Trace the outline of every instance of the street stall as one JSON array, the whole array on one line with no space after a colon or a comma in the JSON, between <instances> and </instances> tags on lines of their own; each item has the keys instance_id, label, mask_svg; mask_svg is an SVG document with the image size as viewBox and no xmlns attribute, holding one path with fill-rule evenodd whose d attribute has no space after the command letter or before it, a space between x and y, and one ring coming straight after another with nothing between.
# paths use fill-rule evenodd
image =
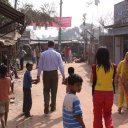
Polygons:
<instances>
[{"instance_id":1,"label":"street stall","mask_svg":"<svg viewBox=\"0 0 128 128\"><path fill-rule=\"evenodd\" d=\"M17 47L18 43L17 45L18 40L25 29L25 15L22 13L18 11L10 6L5 4L2 2L0 2L0 12L1 16L2 16L6 17L6 21L1 23L0 24L0 63L2 63L2 58L3 60L4 56L7 56L7 66L9 66L10 61L16 57L17 51Z\"/></svg>"}]
</instances>

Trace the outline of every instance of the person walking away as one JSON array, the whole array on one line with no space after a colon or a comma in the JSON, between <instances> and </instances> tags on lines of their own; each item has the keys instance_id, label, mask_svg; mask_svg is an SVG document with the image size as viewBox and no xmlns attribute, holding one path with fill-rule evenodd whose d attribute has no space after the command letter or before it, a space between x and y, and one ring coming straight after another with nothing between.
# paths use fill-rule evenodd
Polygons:
<instances>
[{"instance_id":1,"label":"person walking away","mask_svg":"<svg viewBox=\"0 0 128 128\"><path fill-rule=\"evenodd\" d=\"M116 80L117 85L118 83L118 113L121 114L122 112L123 105L124 101L124 97L125 95L125 99L127 110L128 108L128 52L126 52L124 59L119 62L117 69Z\"/></svg>"},{"instance_id":2,"label":"person walking away","mask_svg":"<svg viewBox=\"0 0 128 128\"><path fill-rule=\"evenodd\" d=\"M38 45L35 50L36 54L36 69L38 66L40 55L40 51L38 47Z\"/></svg>"},{"instance_id":3,"label":"person walking away","mask_svg":"<svg viewBox=\"0 0 128 128\"><path fill-rule=\"evenodd\" d=\"M31 73L33 66L33 64L28 62L26 65L26 69L27 69L25 73L24 72L23 85L23 114L24 114L26 118L31 117L30 111L32 106L32 100L31 91L32 83L34 83L38 80L34 79L32 79Z\"/></svg>"},{"instance_id":4,"label":"person walking away","mask_svg":"<svg viewBox=\"0 0 128 128\"><path fill-rule=\"evenodd\" d=\"M111 117L113 101L113 93L114 95L113 87L113 83L114 69L114 65L110 62L109 53L108 49L105 47L101 47L97 50L96 57L96 76L96 81L94 90L93 95L93 111L94 115L93 128L103 128L102 119L103 117L105 122L105 127L108 128L113 128L112 117ZM95 81L94 80L93 76L92 78L91 76L91 82Z\"/></svg>"},{"instance_id":5,"label":"person walking away","mask_svg":"<svg viewBox=\"0 0 128 128\"><path fill-rule=\"evenodd\" d=\"M36 61L36 51L37 50L33 49L33 62L35 65Z\"/></svg>"},{"instance_id":6,"label":"person walking away","mask_svg":"<svg viewBox=\"0 0 128 128\"><path fill-rule=\"evenodd\" d=\"M68 82L68 77L66 78L65 79L62 83L62 84L66 85L66 93L70 92L69 91ZM70 76L74 74L74 68L73 67L69 67L68 70L69 77Z\"/></svg>"},{"instance_id":7,"label":"person walking away","mask_svg":"<svg viewBox=\"0 0 128 128\"><path fill-rule=\"evenodd\" d=\"M64 99L63 106L63 124L64 128L85 128L85 125L83 121L82 111L79 98L76 95L76 93L80 93L82 85L83 79L81 78L82 77L76 74L72 74L72 75L68 77L68 85L70 89L69 88L69 93L67 93Z\"/></svg>"},{"instance_id":8,"label":"person walking away","mask_svg":"<svg viewBox=\"0 0 128 128\"><path fill-rule=\"evenodd\" d=\"M27 53L26 54L25 49L24 51L22 47L20 47L20 50L18 55L20 60L20 70L23 70L24 64L24 58Z\"/></svg>"},{"instance_id":9,"label":"person walking away","mask_svg":"<svg viewBox=\"0 0 128 128\"><path fill-rule=\"evenodd\" d=\"M70 47L69 48L69 62L72 63L72 51Z\"/></svg>"},{"instance_id":10,"label":"person walking away","mask_svg":"<svg viewBox=\"0 0 128 128\"><path fill-rule=\"evenodd\" d=\"M64 66L62 61L61 54L55 51L54 49L54 45L55 45L53 41L48 41L48 50L45 51L41 53L41 55L39 61L37 72L37 78L39 83L40 79L40 75L42 70L43 72L43 87L44 103L44 113L47 114L49 113L49 109L50 95L51 92L51 102L50 106L51 108L51 112L55 111L56 109L56 98L58 86L58 71L57 73L58 67L63 77L63 81L62 79L63 82L65 78L64 70Z\"/></svg>"},{"instance_id":11,"label":"person walking away","mask_svg":"<svg viewBox=\"0 0 128 128\"><path fill-rule=\"evenodd\" d=\"M7 66L5 65L0 65L0 117L2 128L6 128L8 115L9 109L9 96L10 92L9 92L11 80L10 79L6 77L7 73Z\"/></svg>"},{"instance_id":12,"label":"person walking away","mask_svg":"<svg viewBox=\"0 0 128 128\"><path fill-rule=\"evenodd\" d=\"M70 62L69 61L69 49L67 45L64 49L65 62L66 63Z\"/></svg>"},{"instance_id":13,"label":"person walking away","mask_svg":"<svg viewBox=\"0 0 128 128\"><path fill-rule=\"evenodd\" d=\"M2 63L7 66L8 66L8 59L7 54L3 54L2 57Z\"/></svg>"}]
</instances>

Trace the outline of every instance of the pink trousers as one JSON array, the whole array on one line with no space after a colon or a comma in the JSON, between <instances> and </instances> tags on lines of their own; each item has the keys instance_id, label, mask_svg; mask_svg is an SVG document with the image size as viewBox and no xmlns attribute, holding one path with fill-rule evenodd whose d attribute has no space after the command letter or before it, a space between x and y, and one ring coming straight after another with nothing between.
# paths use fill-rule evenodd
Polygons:
<instances>
[{"instance_id":1,"label":"pink trousers","mask_svg":"<svg viewBox=\"0 0 128 128\"><path fill-rule=\"evenodd\" d=\"M103 128L102 118L103 119L104 117L105 127L106 128L113 128L112 118L111 116L112 112L113 98L113 91L95 91L93 97L93 107L94 117L93 128Z\"/></svg>"}]
</instances>

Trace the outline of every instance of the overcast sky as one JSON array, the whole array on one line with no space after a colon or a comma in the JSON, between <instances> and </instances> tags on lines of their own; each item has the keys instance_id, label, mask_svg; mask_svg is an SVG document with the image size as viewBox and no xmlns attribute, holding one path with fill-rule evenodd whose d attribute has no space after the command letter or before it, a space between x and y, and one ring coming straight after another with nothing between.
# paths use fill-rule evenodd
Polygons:
<instances>
[{"instance_id":1,"label":"overcast sky","mask_svg":"<svg viewBox=\"0 0 128 128\"><path fill-rule=\"evenodd\" d=\"M111 16L113 15L114 5L115 4L121 1L124 1L122 0L100 0L100 2L97 7L94 3L94 0L61 0L63 1L62 8L62 16L65 17L71 16L72 18L72 27L77 26L81 26L79 25L83 22L82 18L84 13L87 13L87 18L86 22L91 23L92 23L96 24L98 21L99 17L105 17L107 15L111 15ZM19 5L21 6L22 4L27 2L28 3L32 3L35 7L35 8L39 9L42 4L45 3L50 3L54 2L58 13L58 17L59 15L59 6L60 0L18 0ZM86 2L93 2L88 8ZM16 0L10 0L12 3ZM41 34L40 32L39 34Z\"/></svg>"},{"instance_id":2,"label":"overcast sky","mask_svg":"<svg viewBox=\"0 0 128 128\"><path fill-rule=\"evenodd\" d=\"M103 15L104 15L104 16L108 14L113 13L113 5L119 2L124 0L100 0L100 2L98 6L95 6L94 4L94 0L61 0L63 1L62 8L62 16L65 17L71 16L72 18L72 27L77 26L79 26L82 22L83 13L87 13L87 22L96 22L98 18L99 17ZM42 4L45 3L49 3L47 2L51 3L54 2L57 9L58 15L59 13L59 6L60 0L18 0L18 2L21 6L24 3L32 3L35 7L35 8L39 9ZM87 5L86 2L93 2L93 4L88 7L85 5ZM9 1L13 2L16 0L11 0Z\"/></svg>"}]
</instances>

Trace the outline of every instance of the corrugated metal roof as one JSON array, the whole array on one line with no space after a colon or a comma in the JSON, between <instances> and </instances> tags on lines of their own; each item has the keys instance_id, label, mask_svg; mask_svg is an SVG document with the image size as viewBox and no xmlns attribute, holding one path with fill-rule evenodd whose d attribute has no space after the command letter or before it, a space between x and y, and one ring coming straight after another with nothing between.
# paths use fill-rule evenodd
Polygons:
<instances>
[{"instance_id":1,"label":"corrugated metal roof","mask_svg":"<svg viewBox=\"0 0 128 128\"><path fill-rule=\"evenodd\" d=\"M106 28L116 28L127 27L128 25L128 23L124 23L126 24L115 24L103 27Z\"/></svg>"},{"instance_id":2,"label":"corrugated metal roof","mask_svg":"<svg viewBox=\"0 0 128 128\"><path fill-rule=\"evenodd\" d=\"M0 2L0 13L4 15L4 16L9 18L12 19L12 20L24 25L24 23L25 15L22 13L11 7L7 5L2 2Z\"/></svg>"}]
</instances>

